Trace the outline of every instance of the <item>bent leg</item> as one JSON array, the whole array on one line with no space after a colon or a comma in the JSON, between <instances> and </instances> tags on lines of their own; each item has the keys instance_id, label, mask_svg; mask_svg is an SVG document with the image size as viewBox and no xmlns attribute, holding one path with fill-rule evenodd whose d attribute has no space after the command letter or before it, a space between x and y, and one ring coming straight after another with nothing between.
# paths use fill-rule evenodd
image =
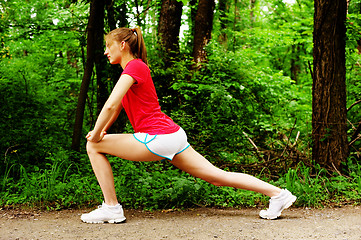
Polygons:
<instances>
[{"instance_id":1,"label":"bent leg","mask_svg":"<svg viewBox=\"0 0 361 240\"><path fill-rule=\"evenodd\" d=\"M231 172L227 172L216 167L191 147L190 147L183 152L175 156L171 163L180 169L194 176L202 179L208 182L217 186L226 186L253 191L261 193L270 197L276 196L281 193L281 189L254 177L248 174Z\"/></svg>"},{"instance_id":2,"label":"bent leg","mask_svg":"<svg viewBox=\"0 0 361 240\"><path fill-rule=\"evenodd\" d=\"M105 154L108 154L132 161L152 161L161 160L162 158L150 152L143 143L141 143L134 138L132 134L107 134L99 143L89 142L87 144L87 151L92 167L97 179L103 193L104 198L104 202L109 205L115 205L118 203L115 190L113 174L110 164Z\"/></svg>"}]
</instances>

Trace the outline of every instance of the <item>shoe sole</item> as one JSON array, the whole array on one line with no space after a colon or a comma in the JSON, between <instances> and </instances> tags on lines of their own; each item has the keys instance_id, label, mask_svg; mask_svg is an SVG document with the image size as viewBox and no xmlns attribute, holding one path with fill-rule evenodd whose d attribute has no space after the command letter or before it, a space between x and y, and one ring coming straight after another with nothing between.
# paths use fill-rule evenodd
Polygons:
<instances>
[{"instance_id":1,"label":"shoe sole","mask_svg":"<svg viewBox=\"0 0 361 240\"><path fill-rule=\"evenodd\" d=\"M108 223L117 224L126 222L126 218L125 217L121 219L117 219L106 221L94 221L80 219L84 222L87 223L97 224Z\"/></svg>"},{"instance_id":2,"label":"shoe sole","mask_svg":"<svg viewBox=\"0 0 361 240\"><path fill-rule=\"evenodd\" d=\"M261 218L266 219L272 220L276 219L281 216L281 214L283 210L288 208L296 201L297 197L293 195L292 195L280 211L278 215L270 217L264 217L260 216Z\"/></svg>"}]
</instances>

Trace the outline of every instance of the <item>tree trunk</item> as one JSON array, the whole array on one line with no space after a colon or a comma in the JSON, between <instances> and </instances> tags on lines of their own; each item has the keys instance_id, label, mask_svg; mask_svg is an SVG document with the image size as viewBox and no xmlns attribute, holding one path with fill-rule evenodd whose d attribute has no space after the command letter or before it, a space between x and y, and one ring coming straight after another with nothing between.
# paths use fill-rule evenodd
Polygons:
<instances>
[{"instance_id":1,"label":"tree trunk","mask_svg":"<svg viewBox=\"0 0 361 240\"><path fill-rule=\"evenodd\" d=\"M102 18L100 17L104 15L104 1L100 0L92 0L90 7L90 12L87 29L87 48L86 65L81 85L79 94L73 133L72 139L72 143L71 148L76 151L80 151L80 141L82 136L82 132L84 113L87 95L87 93L93 72L94 63L97 40L97 33L99 33L99 28L103 26L104 17ZM101 31L104 29L102 27Z\"/></svg>"},{"instance_id":2,"label":"tree trunk","mask_svg":"<svg viewBox=\"0 0 361 240\"><path fill-rule=\"evenodd\" d=\"M104 23L105 13L104 9L105 5L102 7L103 11L99 11L97 17L99 19L103 19L103 21L97 22L97 26L94 30L95 34L95 39L94 60L96 72L97 86L97 115L99 114L107 99L109 95L107 80L106 68L107 60L104 54Z\"/></svg>"},{"instance_id":3,"label":"tree trunk","mask_svg":"<svg viewBox=\"0 0 361 240\"><path fill-rule=\"evenodd\" d=\"M251 27L253 27L255 22L255 15L254 13L256 4L256 0L250 0L250 21Z\"/></svg>"},{"instance_id":4,"label":"tree trunk","mask_svg":"<svg viewBox=\"0 0 361 240\"><path fill-rule=\"evenodd\" d=\"M106 0L106 5L107 19L107 24L110 30L112 30L116 28L116 20L114 6L114 1L110 0Z\"/></svg>"},{"instance_id":5,"label":"tree trunk","mask_svg":"<svg viewBox=\"0 0 361 240\"><path fill-rule=\"evenodd\" d=\"M297 83L295 84L299 84L299 80L298 75L300 72L301 67L300 66L300 57L299 59L300 51L300 47L297 43L297 45L292 45L291 63L291 69L290 67L291 75L291 79L295 81Z\"/></svg>"},{"instance_id":6,"label":"tree trunk","mask_svg":"<svg viewBox=\"0 0 361 240\"><path fill-rule=\"evenodd\" d=\"M358 54L361 54L361 33L359 32L360 33L360 37L358 41L357 39L357 46ZM358 4L360 4L359 8L360 6L359 10L360 15L361 13L361 3Z\"/></svg>"},{"instance_id":7,"label":"tree trunk","mask_svg":"<svg viewBox=\"0 0 361 240\"><path fill-rule=\"evenodd\" d=\"M181 1L175 0L163 0L162 3L159 22L158 27L158 33L160 41L162 47L165 52L165 60L168 64L165 65L171 65L167 62L173 58L179 55L179 36L181 23L182 9L183 5Z\"/></svg>"},{"instance_id":8,"label":"tree trunk","mask_svg":"<svg viewBox=\"0 0 361 240\"><path fill-rule=\"evenodd\" d=\"M195 19L194 39L193 54L193 58L196 63L200 63L206 60L206 54L205 47L208 43L211 38L211 34L213 23L213 19L215 4L215 0L199 0L197 13Z\"/></svg>"},{"instance_id":9,"label":"tree trunk","mask_svg":"<svg viewBox=\"0 0 361 240\"><path fill-rule=\"evenodd\" d=\"M121 27L128 26L128 22L126 16L127 11L126 2L122 2L118 5L114 5L114 1L110 0L107 0L106 10L107 12L107 21L109 29L112 30L116 28L117 24ZM117 65L108 64L106 68L107 74L107 78L112 80L112 82L106 85L114 87L118 80L123 70L120 65L116 64ZM121 111L117 119L113 124L108 131L108 133L123 133L126 126L126 123L128 119L125 111ZM116 6L117 11L114 10Z\"/></svg>"},{"instance_id":10,"label":"tree trunk","mask_svg":"<svg viewBox=\"0 0 361 240\"><path fill-rule=\"evenodd\" d=\"M220 29L220 34L218 40L221 44L227 48L227 37L226 30L228 26L228 18L227 18L229 6L228 5L228 0L223 0L225 1L219 1L218 6L219 15Z\"/></svg>"},{"instance_id":11,"label":"tree trunk","mask_svg":"<svg viewBox=\"0 0 361 240\"><path fill-rule=\"evenodd\" d=\"M188 23L189 29L189 34L190 32L191 36L194 36L195 19L197 10L197 0L190 0L188 4L191 10L190 11L190 16L187 23ZM193 38L189 38L189 39L186 43L187 49L188 49L192 50L194 45L194 40Z\"/></svg>"},{"instance_id":12,"label":"tree trunk","mask_svg":"<svg viewBox=\"0 0 361 240\"><path fill-rule=\"evenodd\" d=\"M173 66L175 61L178 61L179 57L179 37L183 4L182 1L174 0L162 0L158 25L158 29L159 45L162 49L160 51L162 60L166 69L171 69ZM173 72L168 71L160 77L154 76L153 80L156 86L159 99L162 104L162 109L166 111L169 109L174 109L174 102L171 101L163 102L164 97L168 96L172 96L176 98L178 93L171 87L174 82L174 76Z\"/></svg>"},{"instance_id":13,"label":"tree trunk","mask_svg":"<svg viewBox=\"0 0 361 240\"><path fill-rule=\"evenodd\" d=\"M315 0L314 4L315 8L314 19L314 31L313 36L314 40L313 61L313 80L312 127L313 149L312 156L314 161L327 168L339 170L343 161L348 157L348 149L346 119L346 79L345 75L346 71L345 64L345 47L346 29L344 23L346 19L346 1L337 1Z\"/></svg>"}]
</instances>

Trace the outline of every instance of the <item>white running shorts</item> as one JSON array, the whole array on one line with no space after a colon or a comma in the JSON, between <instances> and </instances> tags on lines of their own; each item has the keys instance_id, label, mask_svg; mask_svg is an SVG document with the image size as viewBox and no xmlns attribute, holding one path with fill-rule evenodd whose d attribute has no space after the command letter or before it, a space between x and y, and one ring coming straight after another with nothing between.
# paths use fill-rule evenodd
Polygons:
<instances>
[{"instance_id":1,"label":"white running shorts","mask_svg":"<svg viewBox=\"0 0 361 240\"><path fill-rule=\"evenodd\" d=\"M164 159L172 160L174 156L182 152L187 149L191 145L187 141L187 136L184 130L181 127L177 132L169 134L152 135L145 133L134 133L133 136L140 142L145 144L149 151L157 155L166 158Z\"/></svg>"}]
</instances>

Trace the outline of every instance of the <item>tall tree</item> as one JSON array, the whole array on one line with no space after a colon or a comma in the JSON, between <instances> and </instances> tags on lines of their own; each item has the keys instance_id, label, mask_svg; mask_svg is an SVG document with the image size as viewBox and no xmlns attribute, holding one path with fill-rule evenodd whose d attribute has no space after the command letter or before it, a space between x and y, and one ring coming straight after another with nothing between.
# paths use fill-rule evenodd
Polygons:
<instances>
[{"instance_id":1,"label":"tall tree","mask_svg":"<svg viewBox=\"0 0 361 240\"><path fill-rule=\"evenodd\" d=\"M358 47L357 45L358 53L359 54L361 54L361 32L358 33L360 33L360 37L357 41ZM359 14L361 14L361 2L359 2Z\"/></svg>"},{"instance_id":2,"label":"tall tree","mask_svg":"<svg viewBox=\"0 0 361 240\"><path fill-rule=\"evenodd\" d=\"M205 47L208 43L211 38L211 34L213 23L213 19L215 4L215 0L199 0L198 7L195 19L194 35L193 58L196 63L202 63L206 58L206 54Z\"/></svg>"},{"instance_id":3,"label":"tall tree","mask_svg":"<svg viewBox=\"0 0 361 240\"><path fill-rule=\"evenodd\" d=\"M228 16L227 18L228 12L228 8L229 8L228 4L228 0L223 0L225 1L219 1L218 6L219 15L220 29L219 41L220 42L224 45L227 45L227 35L225 29L226 31L228 20Z\"/></svg>"},{"instance_id":4,"label":"tall tree","mask_svg":"<svg viewBox=\"0 0 361 240\"><path fill-rule=\"evenodd\" d=\"M101 0L92 0L90 7L90 12L87 29L87 51L85 71L83 76L77 105L76 114L73 133L72 140L72 144L71 148L76 151L79 151L80 147L80 141L82 134L82 130L86 100L89 86L93 73L94 63L96 55L96 51L98 42L98 36L99 32L103 32L104 20L104 10L105 2Z\"/></svg>"},{"instance_id":5,"label":"tall tree","mask_svg":"<svg viewBox=\"0 0 361 240\"><path fill-rule=\"evenodd\" d=\"M125 27L129 25L127 18L127 8L126 1L121 1L116 3L112 0L107 0L106 5L106 13L107 19L106 17L107 26L106 28L110 31L114 29L118 26L121 27ZM111 79L112 83L106 85L110 85L114 86L117 82L123 70L120 65L115 65L107 64L106 67L107 75L107 79ZM110 133L116 133L123 132L126 125L128 119L125 112L123 110L119 115L117 119L108 131Z\"/></svg>"},{"instance_id":6,"label":"tall tree","mask_svg":"<svg viewBox=\"0 0 361 240\"><path fill-rule=\"evenodd\" d=\"M314 31L313 36L314 40L313 61L313 77L312 130L313 145L312 156L315 161L323 166L337 170L341 168L341 164L348 156L348 149L346 121L346 87L345 46L346 28L344 23L346 19L346 1L314 0Z\"/></svg>"},{"instance_id":7,"label":"tall tree","mask_svg":"<svg viewBox=\"0 0 361 240\"><path fill-rule=\"evenodd\" d=\"M99 19L103 19L102 21L100 20L97 22L97 26L94 30L95 34L94 56L94 60L96 72L97 86L97 115L99 114L109 95L108 88L106 72L106 66L107 62L104 53L104 23L105 13L104 9L105 5L104 3L103 11L99 11L97 17Z\"/></svg>"},{"instance_id":8,"label":"tall tree","mask_svg":"<svg viewBox=\"0 0 361 240\"><path fill-rule=\"evenodd\" d=\"M250 18L251 26L253 26L255 22L255 15L254 13L256 4L256 0L250 0Z\"/></svg>"},{"instance_id":9,"label":"tall tree","mask_svg":"<svg viewBox=\"0 0 361 240\"><path fill-rule=\"evenodd\" d=\"M300 72L301 67L300 66L300 44L293 44L291 47L292 51L291 58L291 65L290 69L291 73L291 79L292 79L297 83L295 84L299 84L299 78L298 76Z\"/></svg>"},{"instance_id":10,"label":"tall tree","mask_svg":"<svg viewBox=\"0 0 361 240\"><path fill-rule=\"evenodd\" d=\"M158 33L161 45L166 54L166 60L167 62L172 58L176 57L179 53L179 37L181 22L182 11L183 3L177 0L163 0L162 3L159 21L158 28Z\"/></svg>"}]
</instances>

